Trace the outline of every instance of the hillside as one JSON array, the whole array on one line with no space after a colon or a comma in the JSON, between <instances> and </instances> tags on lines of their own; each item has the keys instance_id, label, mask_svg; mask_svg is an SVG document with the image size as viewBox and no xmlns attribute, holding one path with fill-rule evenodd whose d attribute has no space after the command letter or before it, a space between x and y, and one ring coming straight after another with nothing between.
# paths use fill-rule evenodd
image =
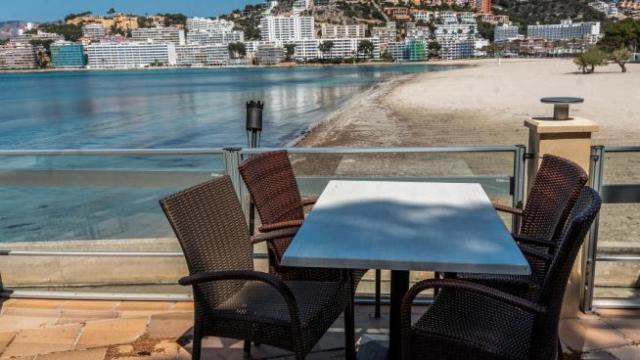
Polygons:
<instances>
[{"instance_id":1,"label":"hillside","mask_svg":"<svg viewBox=\"0 0 640 360\"><path fill-rule=\"evenodd\" d=\"M549 24L558 23L562 20L570 18L575 21L606 21L605 15L588 6L588 0L530 0L526 1L516 0L494 0L494 12L509 15L512 21L521 25L541 23L542 24Z\"/></svg>"}]
</instances>

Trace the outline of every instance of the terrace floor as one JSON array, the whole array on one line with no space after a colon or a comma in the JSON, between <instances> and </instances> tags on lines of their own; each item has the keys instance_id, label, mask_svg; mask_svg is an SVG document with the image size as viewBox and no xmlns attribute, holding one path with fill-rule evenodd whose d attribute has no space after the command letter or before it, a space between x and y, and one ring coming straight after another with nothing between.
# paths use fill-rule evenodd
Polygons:
<instances>
[{"instance_id":1,"label":"terrace floor","mask_svg":"<svg viewBox=\"0 0 640 360\"><path fill-rule=\"evenodd\" d=\"M2 301L0 313L0 360L10 359L21 360L93 360L120 359L169 360L190 359L190 329L192 325L192 304L187 302L93 301L63 300L10 299ZM594 315L586 315L576 319L563 320L561 324L561 336L569 359L640 359L640 310L603 310ZM356 324L359 337L365 335L358 344L364 347L367 339L379 338L386 333L387 321L384 312L382 320L372 318L373 306L356 306ZM342 359L344 354L343 349L342 321L340 319L317 346L308 359ZM242 359L242 342L228 339L208 338L204 340L203 359ZM288 353L266 345L253 347L253 359L289 359ZM418 314L425 308L415 307Z\"/></svg>"}]
</instances>

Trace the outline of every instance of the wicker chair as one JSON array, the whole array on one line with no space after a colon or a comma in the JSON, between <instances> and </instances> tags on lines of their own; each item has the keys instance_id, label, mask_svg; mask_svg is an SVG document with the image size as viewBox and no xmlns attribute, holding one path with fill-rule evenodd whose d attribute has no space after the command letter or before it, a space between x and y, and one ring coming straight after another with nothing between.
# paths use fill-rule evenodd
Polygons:
<instances>
[{"instance_id":1,"label":"wicker chair","mask_svg":"<svg viewBox=\"0 0 640 360\"><path fill-rule=\"evenodd\" d=\"M253 237L253 243L267 242L270 272L283 279L290 280L306 280L335 281L341 276L342 271L338 269L304 268L283 267L280 263L283 255L304 220L304 207L314 204L317 199L302 200L287 151L273 151L251 156L240 165L239 170L248 189L261 221L261 225L258 230L263 233ZM352 272L353 286L354 291L367 270L357 270Z\"/></svg>"},{"instance_id":2,"label":"wicker chair","mask_svg":"<svg viewBox=\"0 0 640 360\"><path fill-rule=\"evenodd\" d=\"M543 251L551 255L555 249L552 239L557 239L564 223L575 202L588 179L587 175L581 167L571 161L552 155L545 155L536 176L527 201L526 207L522 210L501 205L494 205L498 211L505 211L520 217L521 221L519 232L513 235L528 259L533 271L530 276L499 276L488 274L457 274L455 278L473 281L521 296L537 291L547 269L547 264L529 253L533 251Z\"/></svg>"},{"instance_id":3,"label":"wicker chair","mask_svg":"<svg viewBox=\"0 0 640 360\"><path fill-rule=\"evenodd\" d=\"M543 278L540 292L532 299L521 298L477 283L455 279L427 280L418 283L411 288L402 301L402 359L451 359L552 360L562 355L558 351L558 323L566 285L578 251L588 231L600 208L600 196L592 189L585 186L569 216L553 256L541 252L536 256L548 265L548 270ZM433 304L415 324L411 325L411 308L413 300L422 290L441 288Z\"/></svg>"},{"instance_id":4,"label":"wicker chair","mask_svg":"<svg viewBox=\"0 0 640 360\"><path fill-rule=\"evenodd\" d=\"M195 308L194 336L192 357L200 359L202 338L206 336L218 336L242 339L275 346L293 351L297 359L303 359L344 310L347 355L353 354L354 329L352 320L351 291L347 272L344 280L333 282L284 281L272 275L253 270L252 247L246 222L239 202L229 177L223 176L162 199L160 203L180 243L185 255L190 275L179 280L180 285L192 285Z\"/></svg>"}]
</instances>

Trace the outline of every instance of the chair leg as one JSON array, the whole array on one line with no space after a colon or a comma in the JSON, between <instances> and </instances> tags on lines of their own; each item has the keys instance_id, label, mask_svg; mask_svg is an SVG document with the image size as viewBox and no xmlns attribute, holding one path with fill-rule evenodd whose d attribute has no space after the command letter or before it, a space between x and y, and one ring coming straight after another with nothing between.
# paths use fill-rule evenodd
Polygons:
<instances>
[{"instance_id":1,"label":"chair leg","mask_svg":"<svg viewBox=\"0 0 640 360\"><path fill-rule=\"evenodd\" d=\"M243 357L246 359L250 359L251 357L251 341L249 340L245 340L244 342Z\"/></svg>"},{"instance_id":2,"label":"chair leg","mask_svg":"<svg viewBox=\"0 0 640 360\"><path fill-rule=\"evenodd\" d=\"M350 304L347 305L345 309L344 316L345 340L345 358L348 360L355 360L356 357L355 352L355 325L354 314L353 301L350 301Z\"/></svg>"},{"instance_id":3,"label":"chair leg","mask_svg":"<svg viewBox=\"0 0 640 360\"><path fill-rule=\"evenodd\" d=\"M379 319L381 316L381 270L377 269L375 271L375 305L374 318Z\"/></svg>"},{"instance_id":4,"label":"chair leg","mask_svg":"<svg viewBox=\"0 0 640 360\"><path fill-rule=\"evenodd\" d=\"M193 339L192 356L192 360L200 360L201 358L202 336L202 332L200 326L197 322L194 325L194 335Z\"/></svg>"}]
</instances>

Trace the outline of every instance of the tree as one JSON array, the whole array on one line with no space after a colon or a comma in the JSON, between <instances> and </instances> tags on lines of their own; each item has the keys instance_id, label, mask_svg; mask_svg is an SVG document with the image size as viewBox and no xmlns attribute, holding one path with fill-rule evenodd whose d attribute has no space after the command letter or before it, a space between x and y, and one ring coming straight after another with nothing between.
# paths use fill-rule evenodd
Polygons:
<instances>
[{"instance_id":1,"label":"tree","mask_svg":"<svg viewBox=\"0 0 640 360\"><path fill-rule=\"evenodd\" d=\"M622 74L623 73L627 72L626 65L626 63L631 59L632 55L631 51L627 48L625 47L621 47L621 48L614 50L610 55L610 59L620 66L621 70Z\"/></svg>"},{"instance_id":2,"label":"tree","mask_svg":"<svg viewBox=\"0 0 640 360\"><path fill-rule=\"evenodd\" d=\"M495 25L486 22L480 21L478 23L478 31L482 37L489 40L490 41L494 41L494 35Z\"/></svg>"},{"instance_id":3,"label":"tree","mask_svg":"<svg viewBox=\"0 0 640 360\"><path fill-rule=\"evenodd\" d=\"M584 74L590 74L595 72L595 67L605 65L607 61L607 54L603 52L603 51L596 47L591 47L579 54L577 56L574 60L574 62L582 72Z\"/></svg>"},{"instance_id":4,"label":"tree","mask_svg":"<svg viewBox=\"0 0 640 360\"><path fill-rule=\"evenodd\" d=\"M640 22L634 20L628 17L627 19L607 25L605 29L603 38L599 41L598 46L607 51L612 52L623 47L628 48L634 48L640 44Z\"/></svg>"},{"instance_id":5,"label":"tree","mask_svg":"<svg viewBox=\"0 0 640 360\"><path fill-rule=\"evenodd\" d=\"M319 49L322 54L324 59L326 53L332 54L331 53L334 46L335 45L333 41L327 40L329 41L324 41L320 43L319 48Z\"/></svg>"},{"instance_id":6,"label":"tree","mask_svg":"<svg viewBox=\"0 0 640 360\"><path fill-rule=\"evenodd\" d=\"M287 61L291 61L295 53L296 45L297 44L286 44L284 45L285 51L285 57Z\"/></svg>"},{"instance_id":7,"label":"tree","mask_svg":"<svg viewBox=\"0 0 640 360\"><path fill-rule=\"evenodd\" d=\"M433 41L428 44L429 57L439 57L441 48L441 43L440 45L437 41Z\"/></svg>"},{"instance_id":8,"label":"tree","mask_svg":"<svg viewBox=\"0 0 640 360\"><path fill-rule=\"evenodd\" d=\"M394 62L395 60L389 51L385 50L383 54L381 56L382 60L388 62Z\"/></svg>"},{"instance_id":9,"label":"tree","mask_svg":"<svg viewBox=\"0 0 640 360\"><path fill-rule=\"evenodd\" d=\"M159 14L159 15L164 17L164 26L169 27L169 26L180 25L184 27L186 26L186 24L187 16L181 13L166 13L164 14Z\"/></svg>"},{"instance_id":10,"label":"tree","mask_svg":"<svg viewBox=\"0 0 640 360\"><path fill-rule=\"evenodd\" d=\"M65 15L64 21L66 22L75 18L80 17L91 15L93 13L90 11L84 11L86 12L76 13L78 14L71 13L66 16Z\"/></svg>"},{"instance_id":11,"label":"tree","mask_svg":"<svg viewBox=\"0 0 640 360\"><path fill-rule=\"evenodd\" d=\"M358 45L358 54L363 54L367 59L371 57L375 49L374 44L369 40L361 40Z\"/></svg>"},{"instance_id":12,"label":"tree","mask_svg":"<svg viewBox=\"0 0 640 360\"><path fill-rule=\"evenodd\" d=\"M37 63L39 68L44 69L48 68L50 63L50 58L45 48L41 47L37 50Z\"/></svg>"},{"instance_id":13,"label":"tree","mask_svg":"<svg viewBox=\"0 0 640 360\"><path fill-rule=\"evenodd\" d=\"M240 59L245 57L246 55L246 47L244 43L240 42L237 42L233 43L229 43L228 48L232 59Z\"/></svg>"},{"instance_id":14,"label":"tree","mask_svg":"<svg viewBox=\"0 0 640 360\"><path fill-rule=\"evenodd\" d=\"M107 11L107 14L112 15L116 13L116 11L113 7L111 8Z\"/></svg>"}]
</instances>

